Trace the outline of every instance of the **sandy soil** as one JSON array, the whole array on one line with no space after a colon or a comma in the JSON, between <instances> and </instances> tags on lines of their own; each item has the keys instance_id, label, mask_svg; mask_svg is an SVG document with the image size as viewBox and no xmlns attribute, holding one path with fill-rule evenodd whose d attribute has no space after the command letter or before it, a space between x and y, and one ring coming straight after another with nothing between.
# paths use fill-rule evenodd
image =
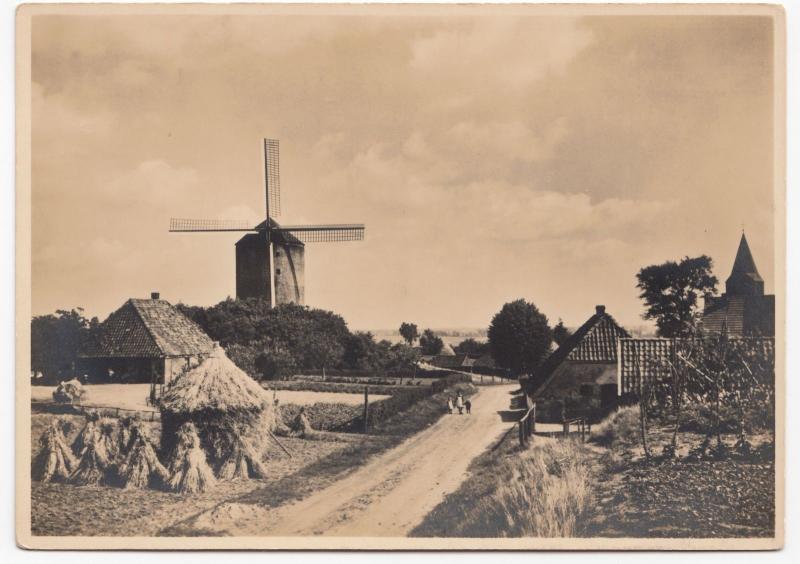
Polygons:
<instances>
[{"instance_id":1,"label":"sandy soil","mask_svg":"<svg viewBox=\"0 0 800 564\"><path fill-rule=\"evenodd\" d=\"M85 386L86 393L81 402L82 405L93 407L105 407L144 411L153 411L152 407L147 405L146 401L150 392L150 384L90 384ZM275 393L282 404L310 405L319 402L355 405L363 403L363 393L334 393L324 392L279 390ZM32 401L41 402L51 402L55 386L31 386ZM384 395L370 394L370 402L379 401L390 396ZM267 393L271 395L272 391L268 389Z\"/></svg>"},{"instance_id":2,"label":"sandy soil","mask_svg":"<svg viewBox=\"0 0 800 564\"><path fill-rule=\"evenodd\" d=\"M192 524L193 528L219 534L273 536L316 535L363 536L405 536L449 493L456 490L467 475L467 468L472 460L497 442L515 424L510 416L505 418L516 384L485 387L473 398L473 412L471 416L457 414L443 417L427 429L411 437L395 448L378 457L349 476L301 501L272 510L257 504L225 503L198 516Z\"/></svg>"}]
</instances>

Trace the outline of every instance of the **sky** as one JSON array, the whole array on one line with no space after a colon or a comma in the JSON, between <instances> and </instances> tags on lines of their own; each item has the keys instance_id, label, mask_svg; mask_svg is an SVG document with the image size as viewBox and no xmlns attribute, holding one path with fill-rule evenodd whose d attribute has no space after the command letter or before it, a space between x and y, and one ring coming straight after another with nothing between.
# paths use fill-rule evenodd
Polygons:
<instances>
[{"instance_id":1,"label":"sky","mask_svg":"<svg viewBox=\"0 0 800 564\"><path fill-rule=\"evenodd\" d=\"M209 306L235 294L235 233L168 234L169 217L264 220L262 137L281 139L282 223L366 223L363 242L309 244L306 249L306 303L340 313L352 328L391 328L410 320L423 327L485 327L504 303L521 297L534 303L552 320L579 326L601 303L622 325L642 325L635 275L645 265L702 254L710 254L723 287L743 228L769 293L774 284L772 20L761 17L362 16L35 16L32 43L32 305L34 315L79 306L102 319L130 297L148 297L153 290L172 302Z\"/></svg>"}]
</instances>

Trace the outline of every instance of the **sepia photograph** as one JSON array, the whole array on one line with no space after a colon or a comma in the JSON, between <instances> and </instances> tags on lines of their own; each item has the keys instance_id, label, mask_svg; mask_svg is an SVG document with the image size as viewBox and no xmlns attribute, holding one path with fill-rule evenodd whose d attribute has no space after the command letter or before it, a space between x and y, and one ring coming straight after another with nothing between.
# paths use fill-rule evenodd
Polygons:
<instances>
[{"instance_id":1,"label":"sepia photograph","mask_svg":"<svg viewBox=\"0 0 800 564\"><path fill-rule=\"evenodd\" d=\"M37 549L511 549L777 549L783 546L786 254L785 216L785 25L782 7L765 5L304 5L28 4L17 10L16 522L19 546Z\"/></svg>"}]
</instances>

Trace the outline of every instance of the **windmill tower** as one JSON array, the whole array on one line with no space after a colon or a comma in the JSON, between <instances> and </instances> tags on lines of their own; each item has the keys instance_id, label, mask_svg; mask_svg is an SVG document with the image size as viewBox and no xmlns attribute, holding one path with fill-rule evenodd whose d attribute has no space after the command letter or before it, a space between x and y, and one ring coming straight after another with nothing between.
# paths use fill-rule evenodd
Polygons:
<instances>
[{"instance_id":1,"label":"windmill tower","mask_svg":"<svg viewBox=\"0 0 800 564\"><path fill-rule=\"evenodd\" d=\"M365 228L364 224L341 224L281 226L274 219L280 212L279 141L272 139L264 139L264 166L266 217L264 221L254 226L245 221L171 218L169 232L247 232L236 244L236 298L260 297L268 300L272 306L284 303L304 304L304 256L306 243L318 243L363 240Z\"/></svg>"}]
</instances>

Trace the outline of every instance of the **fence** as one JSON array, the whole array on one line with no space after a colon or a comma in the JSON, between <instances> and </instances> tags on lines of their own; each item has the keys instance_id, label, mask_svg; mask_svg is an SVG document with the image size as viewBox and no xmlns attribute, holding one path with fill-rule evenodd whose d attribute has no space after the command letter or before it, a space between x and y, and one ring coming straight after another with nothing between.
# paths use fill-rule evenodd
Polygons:
<instances>
[{"instance_id":1,"label":"fence","mask_svg":"<svg viewBox=\"0 0 800 564\"><path fill-rule=\"evenodd\" d=\"M522 418L518 421L518 430L520 446L526 449L530 444L531 437L535 434L536 403L534 403Z\"/></svg>"},{"instance_id":2,"label":"fence","mask_svg":"<svg viewBox=\"0 0 800 564\"><path fill-rule=\"evenodd\" d=\"M160 412L155 410L140 410L106 406L75 404L71 405L78 411L84 414L89 410L104 412L108 416L120 417L125 411L125 414L140 414L141 419L144 421L154 421L158 418L160 418Z\"/></svg>"},{"instance_id":3,"label":"fence","mask_svg":"<svg viewBox=\"0 0 800 564\"><path fill-rule=\"evenodd\" d=\"M580 434L582 442L585 442L586 438L591 432L591 424L586 416L583 416L570 419L565 419L563 422L563 433L566 438L569 435L571 426L576 426L577 430Z\"/></svg>"}]
</instances>

